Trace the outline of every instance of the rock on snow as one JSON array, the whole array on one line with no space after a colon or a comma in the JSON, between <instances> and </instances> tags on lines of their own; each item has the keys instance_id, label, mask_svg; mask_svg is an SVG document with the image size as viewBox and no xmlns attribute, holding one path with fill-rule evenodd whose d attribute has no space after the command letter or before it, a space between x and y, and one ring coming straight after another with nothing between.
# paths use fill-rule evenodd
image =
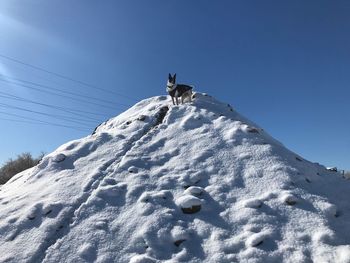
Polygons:
<instances>
[{"instance_id":1,"label":"rock on snow","mask_svg":"<svg viewBox=\"0 0 350 263\"><path fill-rule=\"evenodd\" d=\"M194 101L189 104L173 106L170 99L164 96L155 97L141 101L125 112L101 124L90 136L66 143L44 158L40 164L17 175L0 188L0 262L211 262L350 262L350 203L348 199L350 183L321 165L312 163L287 149L257 125L239 114L229 105L218 101L206 94L196 93Z\"/></svg>"}]
</instances>

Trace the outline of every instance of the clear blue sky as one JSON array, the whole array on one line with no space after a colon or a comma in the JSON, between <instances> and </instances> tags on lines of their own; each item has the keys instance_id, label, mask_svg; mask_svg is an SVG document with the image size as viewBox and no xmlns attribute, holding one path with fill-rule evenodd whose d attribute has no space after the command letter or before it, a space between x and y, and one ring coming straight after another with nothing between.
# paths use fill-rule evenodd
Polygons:
<instances>
[{"instance_id":1,"label":"clear blue sky","mask_svg":"<svg viewBox=\"0 0 350 263\"><path fill-rule=\"evenodd\" d=\"M1 87L0 102L1 120L0 163L26 150L37 156L41 151L50 152L63 143L89 134L99 122L116 115L138 100L155 95L165 94L165 85L168 72L177 72L178 81L195 85L196 90L208 93L232 105L241 113L257 123L292 150L312 161L350 170L350 90L350 1L344 1L178 1L152 0L148 1L34 0L2 0L0 4L0 83ZM128 98L96 89L11 61L3 55L89 84L95 87L126 95ZM60 89L99 99L99 101L84 97L84 102L46 93L33 88L48 89L57 88L56 93L77 98L74 94L61 93ZM88 127L87 132L58 126L24 123L29 117L61 125ZM79 116L25 101L20 102L19 98L81 111ZM23 109L45 113L51 116L24 111ZM55 119L52 115L63 115L64 120Z\"/></svg>"}]
</instances>

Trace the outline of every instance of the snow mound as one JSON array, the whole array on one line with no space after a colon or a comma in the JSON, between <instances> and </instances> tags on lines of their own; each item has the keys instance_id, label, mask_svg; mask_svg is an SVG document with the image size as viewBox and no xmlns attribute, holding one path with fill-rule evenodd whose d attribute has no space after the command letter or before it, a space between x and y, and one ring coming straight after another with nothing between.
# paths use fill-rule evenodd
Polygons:
<instances>
[{"instance_id":1,"label":"snow mound","mask_svg":"<svg viewBox=\"0 0 350 263\"><path fill-rule=\"evenodd\" d=\"M243 207L252 208L259 208L261 207L263 203L262 201L258 199L253 198L248 200L243 201Z\"/></svg>"},{"instance_id":2,"label":"snow mound","mask_svg":"<svg viewBox=\"0 0 350 263\"><path fill-rule=\"evenodd\" d=\"M191 186L185 190L184 193L196 196L200 196L204 191L205 190L201 187L195 186Z\"/></svg>"},{"instance_id":3,"label":"snow mound","mask_svg":"<svg viewBox=\"0 0 350 263\"><path fill-rule=\"evenodd\" d=\"M202 205L202 201L198 198L192 195L185 195L180 197L176 200L176 204L181 208L184 213L189 214L195 213L199 211L200 211Z\"/></svg>"},{"instance_id":4,"label":"snow mound","mask_svg":"<svg viewBox=\"0 0 350 263\"><path fill-rule=\"evenodd\" d=\"M247 247L256 247L262 244L267 237L268 237L268 233L264 232L259 232L261 233L255 233L248 238L245 243Z\"/></svg>"},{"instance_id":5,"label":"snow mound","mask_svg":"<svg viewBox=\"0 0 350 263\"><path fill-rule=\"evenodd\" d=\"M256 124L236 112L230 105L220 102L206 94L195 93L193 102L173 107L170 97L160 96L141 101L128 110L96 127L92 134L84 138L66 143L48 155L35 167L18 174L0 188L0 262L118 262L122 263L173 262L350 262L350 203L347 198L350 191L349 181L323 166L310 162L287 149Z\"/></svg>"}]
</instances>

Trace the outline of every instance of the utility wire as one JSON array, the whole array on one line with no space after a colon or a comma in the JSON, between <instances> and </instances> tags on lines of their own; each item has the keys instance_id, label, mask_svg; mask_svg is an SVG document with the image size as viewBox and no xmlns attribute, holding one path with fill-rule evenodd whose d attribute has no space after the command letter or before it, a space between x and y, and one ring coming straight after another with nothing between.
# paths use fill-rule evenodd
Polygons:
<instances>
[{"instance_id":1,"label":"utility wire","mask_svg":"<svg viewBox=\"0 0 350 263\"><path fill-rule=\"evenodd\" d=\"M4 118L0 117L0 120L3 120L15 122L25 123L34 124L40 124L42 123L38 121L38 122L31 121L21 120L16 119Z\"/></svg>"},{"instance_id":2,"label":"utility wire","mask_svg":"<svg viewBox=\"0 0 350 263\"><path fill-rule=\"evenodd\" d=\"M23 116L16 114L0 111L1 114L6 114L4 115L12 116L20 118L24 118L23 122L28 122L28 120L31 120L38 123L39 124L43 124L48 125L61 127L70 128L82 131L88 131L89 129L82 127L67 125L55 123L44 121L37 119L24 116ZM20 120L15 120L16 122L20 122Z\"/></svg>"},{"instance_id":3,"label":"utility wire","mask_svg":"<svg viewBox=\"0 0 350 263\"><path fill-rule=\"evenodd\" d=\"M99 113L88 111L76 109L64 107L52 105L50 106L60 108L67 110L67 111L78 112L79 112L91 115L100 116L106 117L106 114ZM18 98L20 100L26 101L34 103L33 101L26 99L23 98L15 95L3 92L0 92L0 94L14 98ZM35 103L39 103L40 102L35 102Z\"/></svg>"},{"instance_id":4,"label":"utility wire","mask_svg":"<svg viewBox=\"0 0 350 263\"><path fill-rule=\"evenodd\" d=\"M73 111L80 112L88 114L97 116L101 116L106 117L106 114L99 113L86 111L85 110L73 109L72 109Z\"/></svg>"},{"instance_id":5,"label":"utility wire","mask_svg":"<svg viewBox=\"0 0 350 263\"><path fill-rule=\"evenodd\" d=\"M68 91L61 89L45 85L44 85L34 82L20 79L11 77L3 74L0 74L0 77L3 77L4 80L11 79L20 82L44 88L44 89L53 90L63 93L69 94L74 96L83 97L92 100L98 101L104 103L108 103L112 105L115 105L116 103L111 101L102 99L96 98L86 95L74 92ZM118 104L129 107L131 105L121 104L123 103L118 103Z\"/></svg>"},{"instance_id":6,"label":"utility wire","mask_svg":"<svg viewBox=\"0 0 350 263\"><path fill-rule=\"evenodd\" d=\"M0 78L0 81L10 84L12 84L34 90L47 94L49 94L62 97L81 102L87 104L91 105L95 105L101 107L107 108L115 110L115 107L104 105L94 102L88 101L78 98L74 98L67 95L61 94L55 92L44 90L40 88L37 88L26 85L19 83L14 82L3 79Z\"/></svg>"},{"instance_id":7,"label":"utility wire","mask_svg":"<svg viewBox=\"0 0 350 263\"><path fill-rule=\"evenodd\" d=\"M98 119L78 113L76 113L74 109L71 109L53 105L48 104L25 99L24 98L0 91L0 97L17 101L20 101L34 104L46 107L55 109L78 116L82 118L89 119L95 121L100 121Z\"/></svg>"},{"instance_id":8,"label":"utility wire","mask_svg":"<svg viewBox=\"0 0 350 263\"><path fill-rule=\"evenodd\" d=\"M128 99L134 101L138 101L128 96L126 96L120 93L101 88L97 87L85 82L78 80L72 78L55 72L30 64L14 58L1 54L0 53L0 57L4 58L13 62L18 63L31 68L37 70L50 74L63 79L71 81L90 88L102 91L120 96Z\"/></svg>"},{"instance_id":9,"label":"utility wire","mask_svg":"<svg viewBox=\"0 0 350 263\"><path fill-rule=\"evenodd\" d=\"M76 123L80 123L78 124L89 126L89 124L85 123L88 121L83 122L83 120L75 118L76 117L70 117L59 115L46 113L32 110L24 108L11 105L2 103L0 103L0 107L6 108L10 108L22 111L33 113L45 116L52 117L70 122Z\"/></svg>"}]
</instances>

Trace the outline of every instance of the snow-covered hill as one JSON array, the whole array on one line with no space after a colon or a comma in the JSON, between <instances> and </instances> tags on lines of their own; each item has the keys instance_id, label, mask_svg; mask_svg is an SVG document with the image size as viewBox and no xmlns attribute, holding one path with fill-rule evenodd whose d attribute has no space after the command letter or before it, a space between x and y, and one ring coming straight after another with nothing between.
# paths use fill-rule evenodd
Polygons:
<instances>
[{"instance_id":1,"label":"snow-covered hill","mask_svg":"<svg viewBox=\"0 0 350 263\"><path fill-rule=\"evenodd\" d=\"M336 174L326 170L324 166L312 163L290 151L255 124L240 115L229 106L206 95L197 93L193 103L176 106L171 105L171 100L163 96L143 100L122 114L102 124L90 136L66 143L44 158L39 165L17 175L0 189L0 262L212 262L350 262L350 183Z\"/></svg>"}]
</instances>

